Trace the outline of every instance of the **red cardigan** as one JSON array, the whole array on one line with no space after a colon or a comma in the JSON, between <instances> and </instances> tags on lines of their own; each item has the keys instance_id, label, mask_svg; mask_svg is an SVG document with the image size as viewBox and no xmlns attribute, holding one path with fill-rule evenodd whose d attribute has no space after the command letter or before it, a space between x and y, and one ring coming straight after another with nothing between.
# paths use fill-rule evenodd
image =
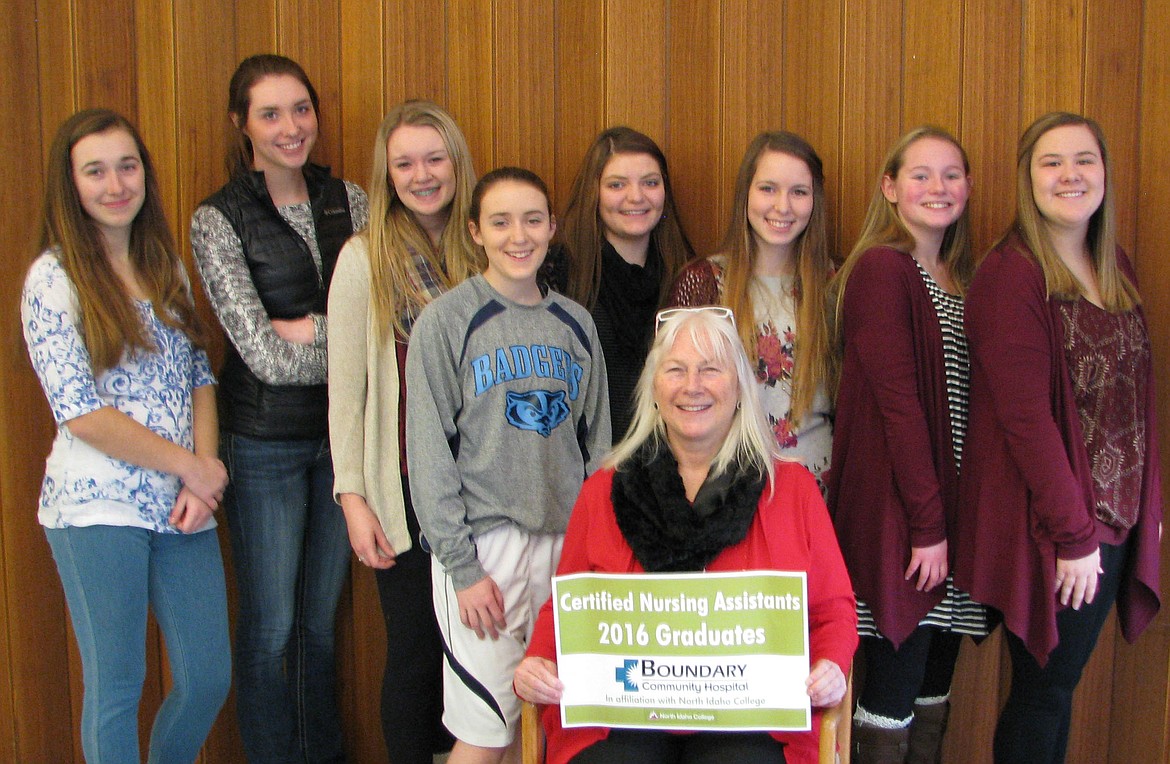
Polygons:
<instances>
[{"instance_id":1,"label":"red cardigan","mask_svg":"<svg viewBox=\"0 0 1170 764\"><path fill-rule=\"evenodd\" d=\"M793 462L777 462L774 494L765 489L744 541L726 549L707 566L707 571L770 570L808 571L810 658L813 663L824 657L834 662L847 674L857 643L855 604L849 579L815 480L803 467ZM586 480L572 512L557 575L581 572L636 573L644 572L617 525L611 501L613 469L600 470ZM564 764L584 748L608 736L608 728L596 727L561 729L558 705L543 708L543 722L548 740L548 764ZM816 763L821 711L814 709L812 732L773 733L774 738L786 745L785 754L789 764ZM556 660L552 603L550 598L539 614L527 655Z\"/></svg>"},{"instance_id":2,"label":"red cardigan","mask_svg":"<svg viewBox=\"0 0 1170 764\"><path fill-rule=\"evenodd\" d=\"M911 255L882 246L864 252L852 271L842 298L843 361L838 396L827 501L857 596L870 607L880 632L896 646L901 644L923 618L944 596L944 586L920 593L904 576L913 546L924 548L952 538L957 507L958 485L949 420L941 329L928 290Z\"/></svg>"},{"instance_id":3,"label":"red cardigan","mask_svg":"<svg viewBox=\"0 0 1170 764\"><path fill-rule=\"evenodd\" d=\"M1098 545L1090 467L1064 349L1064 329L1056 301L1048 299L1042 271L1018 235L991 251L979 268L967 296L966 327L971 353L971 397L961 493L959 547L956 552L956 583L975 599L1002 611L1007 628L1021 638L1042 665L1057 645L1055 579L1056 559L1077 559L1091 553ZM1121 625L1126 639L1133 642L1160 608L1158 530L1162 513L1152 363L1145 411L1146 449L1139 522L1130 532L1131 553L1118 599ZM1133 280L1130 263L1119 248L1118 261L1123 271Z\"/></svg>"}]
</instances>

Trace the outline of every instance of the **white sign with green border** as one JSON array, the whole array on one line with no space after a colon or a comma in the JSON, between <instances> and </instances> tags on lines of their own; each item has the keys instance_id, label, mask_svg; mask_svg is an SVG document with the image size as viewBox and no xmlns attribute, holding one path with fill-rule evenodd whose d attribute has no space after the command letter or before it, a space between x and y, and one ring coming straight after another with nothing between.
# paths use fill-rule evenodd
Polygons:
<instances>
[{"instance_id":1,"label":"white sign with green border","mask_svg":"<svg viewBox=\"0 0 1170 764\"><path fill-rule=\"evenodd\" d=\"M560 719L563 727L596 726L649 729L744 731L809 731L812 711L804 683L809 673L807 582L804 572L748 571L731 573L646 574L635 575L582 573L553 578L553 592L559 678L564 682Z\"/></svg>"}]
</instances>

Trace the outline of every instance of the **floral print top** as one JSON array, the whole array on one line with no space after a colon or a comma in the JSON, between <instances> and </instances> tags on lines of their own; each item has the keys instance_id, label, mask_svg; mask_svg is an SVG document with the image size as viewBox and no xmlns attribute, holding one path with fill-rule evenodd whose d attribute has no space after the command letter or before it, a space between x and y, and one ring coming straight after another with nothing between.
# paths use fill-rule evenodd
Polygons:
<instances>
[{"instance_id":1,"label":"floral print top","mask_svg":"<svg viewBox=\"0 0 1170 764\"><path fill-rule=\"evenodd\" d=\"M832 443L832 413L827 391L818 389L810 409L803 417L798 426L791 421L791 393L796 335L795 301L791 277L755 277L752 282L757 348L755 367L761 402L768 422L784 453L802 463L815 476L824 493L823 473L829 468ZM672 306L695 306L719 303L723 289L722 256L713 256L690 264L681 272L672 289L668 304Z\"/></svg>"},{"instance_id":2,"label":"floral print top","mask_svg":"<svg viewBox=\"0 0 1170 764\"><path fill-rule=\"evenodd\" d=\"M150 302L135 302L156 352L126 352L118 364L95 376L82 334L80 310L73 286L53 251L46 251L34 262L25 280L21 302L23 333L32 364L46 395L58 429L47 463L40 496L38 521L49 528L100 525L137 527L164 533L178 533L167 521L181 486L178 476L139 467L109 456L71 435L67 421L110 405L168 440L189 449L193 447L193 389L215 383L206 353L194 347L185 334L159 321ZM213 519L203 530L216 527Z\"/></svg>"}]
</instances>

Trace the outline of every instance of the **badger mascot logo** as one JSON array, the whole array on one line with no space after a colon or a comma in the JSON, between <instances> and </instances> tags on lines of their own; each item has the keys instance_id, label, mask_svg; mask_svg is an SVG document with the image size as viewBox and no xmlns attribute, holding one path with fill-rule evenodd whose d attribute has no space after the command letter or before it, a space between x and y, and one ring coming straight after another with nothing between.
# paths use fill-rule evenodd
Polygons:
<instances>
[{"instance_id":1,"label":"badger mascot logo","mask_svg":"<svg viewBox=\"0 0 1170 764\"><path fill-rule=\"evenodd\" d=\"M565 402L565 391L554 392L539 390L523 393L507 392L506 401L506 418L509 423L522 430L535 431L547 439L556 427L567 418L570 412L569 406Z\"/></svg>"}]
</instances>

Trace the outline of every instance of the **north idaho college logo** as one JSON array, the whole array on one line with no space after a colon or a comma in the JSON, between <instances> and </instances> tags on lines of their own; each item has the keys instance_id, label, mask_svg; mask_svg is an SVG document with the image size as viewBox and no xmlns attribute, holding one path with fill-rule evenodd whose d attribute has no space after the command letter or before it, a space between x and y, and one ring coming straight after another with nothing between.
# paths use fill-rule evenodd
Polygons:
<instances>
[{"instance_id":1,"label":"north idaho college logo","mask_svg":"<svg viewBox=\"0 0 1170 764\"><path fill-rule=\"evenodd\" d=\"M631 692L637 692L639 689L636 680L636 671L639 664L639 660L627 659L623 661L623 666L615 669L615 681L621 683L624 691Z\"/></svg>"}]
</instances>

